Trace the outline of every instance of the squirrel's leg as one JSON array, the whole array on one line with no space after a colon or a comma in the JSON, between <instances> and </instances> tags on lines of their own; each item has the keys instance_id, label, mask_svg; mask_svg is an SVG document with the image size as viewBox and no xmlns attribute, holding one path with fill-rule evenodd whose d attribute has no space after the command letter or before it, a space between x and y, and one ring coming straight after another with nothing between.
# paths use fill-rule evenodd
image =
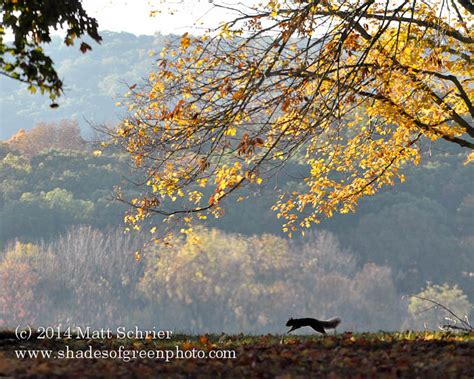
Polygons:
<instances>
[{"instance_id":1,"label":"squirrel's leg","mask_svg":"<svg viewBox=\"0 0 474 379\"><path fill-rule=\"evenodd\" d=\"M314 324L310 325L314 330L324 335L326 335L326 332L323 326L319 325L320 324L312 323Z\"/></svg>"}]
</instances>

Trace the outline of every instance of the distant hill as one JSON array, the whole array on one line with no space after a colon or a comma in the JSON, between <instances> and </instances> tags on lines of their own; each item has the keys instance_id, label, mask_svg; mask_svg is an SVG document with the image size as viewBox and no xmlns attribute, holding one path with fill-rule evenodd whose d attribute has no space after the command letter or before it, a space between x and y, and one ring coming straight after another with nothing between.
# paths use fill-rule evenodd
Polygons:
<instances>
[{"instance_id":1,"label":"distant hill","mask_svg":"<svg viewBox=\"0 0 474 379\"><path fill-rule=\"evenodd\" d=\"M54 61L57 69L64 82L65 93L58 101L60 107L54 110L49 107L50 102L47 96L31 95L27 90L27 86L8 78L0 77L0 139L5 140L21 129L30 130L37 122L58 121L62 119L75 119L79 124L84 134L89 129L88 122L97 123L114 123L119 120L122 110L114 105L118 98L127 91L127 84L134 84L152 70L155 58L149 54L151 50L159 52L169 37L158 34L151 36L138 36L128 33L118 33L105 31L101 33L103 40L101 45L90 42L93 50L85 54L80 53L78 49L65 46L61 38L55 37L52 42L46 49Z\"/></svg>"}]
</instances>

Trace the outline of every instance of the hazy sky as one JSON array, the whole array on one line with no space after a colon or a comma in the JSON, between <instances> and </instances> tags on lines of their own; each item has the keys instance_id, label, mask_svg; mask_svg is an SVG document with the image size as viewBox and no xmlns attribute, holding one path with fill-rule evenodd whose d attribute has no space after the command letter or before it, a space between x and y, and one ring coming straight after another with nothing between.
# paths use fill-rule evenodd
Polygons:
<instances>
[{"instance_id":1,"label":"hazy sky","mask_svg":"<svg viewBox=\"0 0 474 379\"><path fill-rule=\"evenodd\" d=\"M153 34L158 31L164 34L172 33L181 34L187 31L196 33L209 27L217 26L219 21L230 17L230 12L214 6L214 4L235 5L244 3L249 5L255 2L251 0L214 0L214 2L207 0L83 0L83 6L89 15L97 18L101 30L124 31L136 34ZM152 10L159 11L154 18L149 16Z\"/></svg>"},{"instance_id":2,"label":"hazy sky","mask_svg":"<svg viewBox=\"0 0 474 379\"><path fill-rule=\"evenodd\" d=\"M83 6L87 13L98 20L100 30L106 30L118 32L124 31L138 35L143 34L152 35L157 32L166 33L182 34L187 31L195 34L199 34L209 28L217 27L221 21L232 19L236 13L216 6L216 4L241 9L263 1L256 0L82 0ZM14 38L12 31L7 29L5 35L5 40L10 41ZM52 35L63 35L64 31L51 29ZM150 18L151 11L156 11L155 16Z\"/></svg>"}]
</instances>

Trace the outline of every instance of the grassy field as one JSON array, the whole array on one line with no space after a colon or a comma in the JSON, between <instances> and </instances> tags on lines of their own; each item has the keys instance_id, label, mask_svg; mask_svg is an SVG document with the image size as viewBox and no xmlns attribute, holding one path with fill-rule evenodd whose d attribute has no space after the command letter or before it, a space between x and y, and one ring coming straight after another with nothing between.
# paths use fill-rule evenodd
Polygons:
<instances>
[{"instance_id":1,"label":"grassy field","mask_svg":"<svg viewBox=\"0 0 474 379\"><path fill-rule=\"evenodd\" d=\"M77 339L66 339L17 341L13 338L1 338L0 343L0 377L39 378L99 378L134 377L138 378L159 377L250 377L268 378L347 377L383 377L474 378L474 335L424 332L382 333L346 333L335 336L249 336L239 335L235 336L217 335L193 336L178 335L167 341L118 339L114 338L89 340ZM199 358L203 353L207 357L212 354L232 356L236 358L222 359ZM38 358L18 358L19 351L25 354L40 354ZM52 358L43 358L38 350L50 351ZM144 354L154 354L147 358ZM195 358L186 358L194 354Z\"/></svg>"}]
</instances>

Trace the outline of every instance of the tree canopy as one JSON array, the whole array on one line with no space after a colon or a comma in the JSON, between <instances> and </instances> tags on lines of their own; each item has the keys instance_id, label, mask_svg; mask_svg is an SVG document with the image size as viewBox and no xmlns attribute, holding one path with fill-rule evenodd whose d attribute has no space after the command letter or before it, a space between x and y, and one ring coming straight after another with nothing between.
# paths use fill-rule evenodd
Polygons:
<instances>
[{"instance_id":1,"label":"tree canopy","mask_svg":"<svg viewBox=\"0 0 474 379\"><path fill-rule=\"evenodd\" d=\"M54 67L52 59L43 51L42 44L51 42L51 28L57 29L66 26L66 34L64 42L67 46L73 45L75 39L87 35L97 42L102 41L98 31L98 24L95 18L89 17L83 8L80 0L55 1L51 0L0 0L0 8L2 23L0 30L0 74L29 84L29 89L33 94L38 89L43 93L48 93L52 101L62 93L63 84ZM4 41L6 31L13 32L14 40L11 44ZM80 50L84 53L91 49L90 45L81 41ZM52 108L58 104L52 103Z\"/></svg>"},{"instance_id":2,"label":"tree canopy","mask_svg":"<svg viewBox=\"0 0 474 379\"><path fill-rule=\"evenodd\" d=\"M304 1L269 0L264 6L232 9L238 13L234 20L224 23L217 29L197 38L186 35L162 51L157 68L143 85L131 87L127 102L129 114L115 134L115 141L122 145L145 174L141 196L129 201L135 211L125 218L133 225L156 213L172 219L180 216L188 222L192 215L221 214L221 201L245 185L258 185L281 170L290 159L298 159L308 166L300 178L303 184L290 193L283 193L273 207L278 217L286 219L284 230L289 233L309 227L324 217L354 211L361 196L376 194L382 187L404 180L402 169L406 164L420 162L420 142L441 139L465 148L469 154L468 160L474 157L472 58L474 37L472 27L474 10L470 2L462 1Z\"/></svg>"}]
</instances>

